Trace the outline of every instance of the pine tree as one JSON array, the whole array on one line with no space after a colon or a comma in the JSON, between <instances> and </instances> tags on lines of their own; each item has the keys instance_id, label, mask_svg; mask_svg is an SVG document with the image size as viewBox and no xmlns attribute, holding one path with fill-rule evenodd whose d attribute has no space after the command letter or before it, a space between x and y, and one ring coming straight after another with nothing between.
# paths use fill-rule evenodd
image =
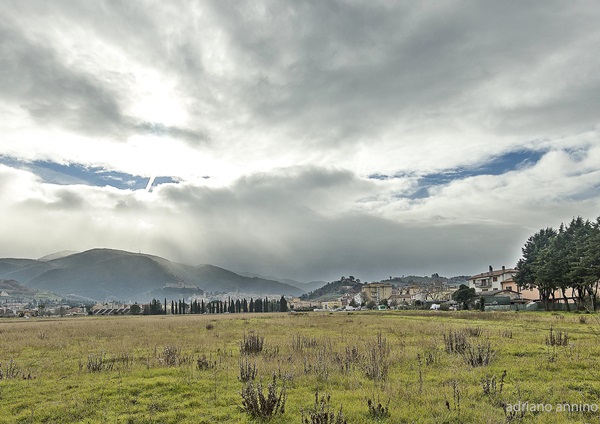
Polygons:
<instances>
[{"instance_id":1,"label":"pine tree","mask_svg":"<svg viewBox=\"0 0 600 424\"><path fill-rule=\"evenodd\" d=\"M550 253L550 244L557 234L555 230L551 228L547 228L539 231L529 238L522 249L522 257L517 264L517 274L513 277L519 287L524 289L533 288L537 288L540 294L540 298L544 303L546 311L548 308L548 303L550 296L552 296L556 287L553 282L546 280L544 272L542 268Z\"/></svg>"}]
</instances>

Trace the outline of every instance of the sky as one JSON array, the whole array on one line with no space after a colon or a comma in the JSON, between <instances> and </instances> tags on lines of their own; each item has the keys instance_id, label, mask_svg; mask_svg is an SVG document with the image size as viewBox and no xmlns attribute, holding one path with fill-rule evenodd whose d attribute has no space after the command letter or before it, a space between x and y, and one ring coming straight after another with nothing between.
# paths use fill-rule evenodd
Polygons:
<instances>
[{"instance_id":1,"label":"sky","mask_svg":"<svg viewBox=\"0 0 600 424\"><path fill-rule=\"evenodd\" d=\"M229 269L302 280L334 280L349 274L368 282L401 275L469 275L516 264L526 239L538 230L580 216L593 221L600 213L600 3L593 1L496 2L492 1L155 1L3 1L0 7L0 257L39 257L58 251L104 247L154 254L191 265L212 264Z\"/></svg>"}]
</instances>

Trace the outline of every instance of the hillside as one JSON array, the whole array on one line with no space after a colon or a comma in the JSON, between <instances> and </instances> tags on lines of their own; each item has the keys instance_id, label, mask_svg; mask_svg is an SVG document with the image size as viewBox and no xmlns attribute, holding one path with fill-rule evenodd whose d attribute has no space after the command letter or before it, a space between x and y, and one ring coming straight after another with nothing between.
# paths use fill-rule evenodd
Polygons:
<instances>
[{"instance_id":1,"label":"hillside","mask_svg":"<svg viewBox=\"0 0 600 424\"><path fill-rule=\"evenodd\" d=\"M418 276L412 275L399 277L395 277L390 279L381 280L381 282L387 282L392 284L396 286L404 286L411 285L424 286L442 282L442 283L449 284L457 285L468 282L469 276L456 276L451 278L440 276L438 274L434 274L430 276Z\"/></svg>"},{"instance_id":2,"label":"hillside","mask_svg":"<svg viewBox=\"0 0 600 424\"><path fill-rule=\"evenodd\" d=\"M161 257L109 249L94 249L65 256L58 254L52 260L53 255L48 255L41 260L5 258L0 260L0 278L15 280L32 289L51 291L65 296L69 295L82 296L102 301L107 299L132 300L141 302L148 301L155 295L168 293L172 297L186 297L190 295L190 287L198 287L197 294L201 294L203 290L215 292L223 292L238 291L248 293L279 295L299 295L305 292L297 287L275 281L257 277L245 277L225 269L210 265L193 266L175 263ZM185 288L178 291L177 287Z\"/></svg>"},{"instance_id":3,"label":"hillside","mask_svg":"<svg viewBox=\"0 0 600 424\"><path fill-rule=\"evenodd\" d=\"M33 298L37 291L24 286L13 280L0 280L0 293L5 292L10 298Z\"/></svg>"},{"instance_id":4,"label":"hillside","mask_svg":"<svg viewBox=\"0 0 600 424\"><path fill-rule=\"evenodd\" d=\"M49 291L33 289L23 285L14 280L0 280L0 294L2 294L1 299L6 300L23 302L40 301L58 301L63 299L63 297ZM74 300L74 299L65 296L64 301Z\"/></svg>"},{"instance_id":5,"label":"hillside","mask_svg":"<svg viewBox=\"0 0 600 424\"><path fill-rule=\"evenodd\" d=\"M325 301L338 298L346 293L356 293L360 292L362 285L359 280L352 280L346 278L328 283L323 286L312 291L300 297L303 300L310 300Z\"/></svg>"}]
</instances>

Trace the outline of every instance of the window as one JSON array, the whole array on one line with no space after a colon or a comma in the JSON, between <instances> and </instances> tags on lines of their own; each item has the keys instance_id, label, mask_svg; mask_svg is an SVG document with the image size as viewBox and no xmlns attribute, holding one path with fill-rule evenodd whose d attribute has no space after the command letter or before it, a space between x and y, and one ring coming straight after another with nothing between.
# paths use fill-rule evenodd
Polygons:
<instances>
[{"instance_id":1,"label":"window","mask_svg":"<svg viewBox=\"0 0 600 424\"><path fill-rule=\"evenodd\" d=\"M498 277L493 277L493 282L497 282L498 281Z\"/></svg>"},{"instance_id":2,"label":"window","mask_svg":"<svg viewBox=\"0 0 600 424\"><path fill-rule=\"evenodd\" d=\"M507 290L511 290L512 292L512 286L507 286L506 288Z\"/></svg>"}]
</instances>

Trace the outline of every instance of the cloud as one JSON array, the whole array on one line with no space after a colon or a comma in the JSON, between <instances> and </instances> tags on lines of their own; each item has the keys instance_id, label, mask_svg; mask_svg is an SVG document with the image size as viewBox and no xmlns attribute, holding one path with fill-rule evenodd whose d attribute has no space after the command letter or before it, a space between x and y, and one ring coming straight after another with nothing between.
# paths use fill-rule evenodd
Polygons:
<instances>
[{"instance_id":1,"label":"cloud","mask_svg":"<svg viewBox=\"0 0 600 424\"><path fill-rule=\"evenodd\" d=\"M154 252L191 263L210 262L239 269L302 278L334 278L351 272L366 279L412 272L460 272L513 263L528 232L581 215L592 218L598 211L600 176L598 88L600 84L600 58L594 54L600 38L598 5L588 2L528 4L450 1L409 4L382 2L264 2L80 2L8 1L0 4L0 148L5 166L0 165L0 197L7 207L0 253L39 256L54 251L106 246ZM148 194L142 189L154 175L160 183Z\"/></svg>"}]
</instances>

